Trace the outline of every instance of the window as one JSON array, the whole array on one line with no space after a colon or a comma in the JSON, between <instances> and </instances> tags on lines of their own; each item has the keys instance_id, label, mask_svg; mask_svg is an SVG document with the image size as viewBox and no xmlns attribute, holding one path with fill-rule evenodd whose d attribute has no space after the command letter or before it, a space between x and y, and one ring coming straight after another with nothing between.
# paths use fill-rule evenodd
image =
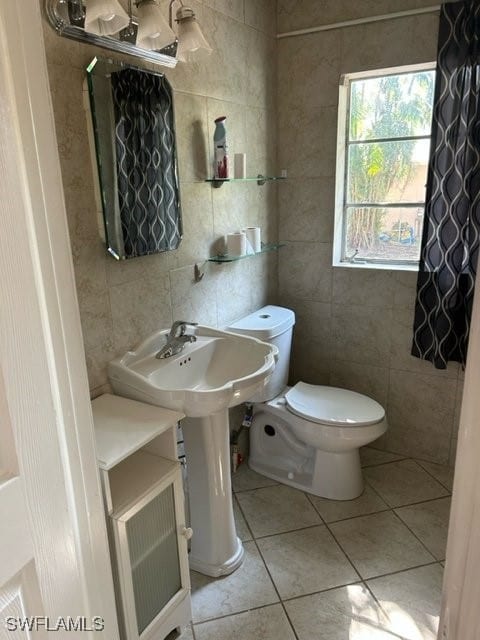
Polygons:
<instances>
[{"instance_id":1,"label":"window","mask_svg":"<svg viewBox=\"0 0 480 640\"><path fill-rule=\"evenodd\" d=\"M340 89L337 162L334 265L401 267L413 269L418 267L425 201L425 188L429 155L435 73L434 64L346 75L342 77Z\"/></svg>"}]
</instances>

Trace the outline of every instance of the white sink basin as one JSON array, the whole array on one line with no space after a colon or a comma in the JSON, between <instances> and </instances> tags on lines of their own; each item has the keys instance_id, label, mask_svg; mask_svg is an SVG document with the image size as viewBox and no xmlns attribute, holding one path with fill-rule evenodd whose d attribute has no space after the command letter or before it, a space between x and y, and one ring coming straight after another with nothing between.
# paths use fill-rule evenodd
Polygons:
<instances>
[{"instance_id":1,"label":"white sink basin","mask_svg":"<svg viewBox=\"0 0 480 640\"><path fill-rule=\"evenodd\" d=\"M246 401L258 392L268 380L275 366L275 361L278 357L278 348L250 337L242 336L204 326L190 327L189 332L196 336L196 342L188 343L179 354L163 359L155 358L156 354L164 344L169 330L156 332L140 344L138 348L111 362L108 371L111 384L117 394L182 412L188 417L204 417Z\"/></svg>"},{"instance_id":2,"label":"white sink basin","mask_svg":"<svg viewBox=\"0 0 480 640\"><path fill-rule=\"evenodd\" d=\"M157 332L140 344L138 348L109 363L109 378L115 392L119 395L183 412L187 416L182 422L182 427L187 465L188 489L191 523L194 532L189 557L190 568L213 577L229 574L241 565L244 553L242 544L236 534L233 512L230 472L229 417L228 408L246 401L258 393L267 382L274 369L278 353L277 347L252 338L203 326L189 326L189 332L196 336L196 342L188 343L179 354L163 359L154 357L164 345L169 330Z\"/></svg>"}]
</instances>

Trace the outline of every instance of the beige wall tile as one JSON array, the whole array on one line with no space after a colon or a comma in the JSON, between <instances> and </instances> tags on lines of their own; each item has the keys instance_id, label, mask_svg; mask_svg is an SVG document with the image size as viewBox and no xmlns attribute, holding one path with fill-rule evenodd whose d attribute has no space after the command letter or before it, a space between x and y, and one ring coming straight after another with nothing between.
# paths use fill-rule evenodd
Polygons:
<instances>
[{"instance_id":1,"label":"beige wall tile","mask_svg":"<svg viewBox=\"0 0 480 640\"><path fill-rule=\"evenodd\" d=\"M417 271L399 271L394 273L394 306L403 308L414 309L416 294L416 287L418 274Z\"/></svg>"},{"instance_id":2,"label":"beige wall tile","mask_svg":"<svg viewBox=\"0 0 480 640\"><path fill-rule=\"evenodd\" d=\"M180 269L172 270L170 276L173 320L183 320L189 322L194 322L211 326L216 326L217 322L217 305L215 281L207 276L200 282L195 282L193 266L191 265Z\"/></svg>"},{"instance_id":3,"label":"beige wall tile","mask_svg":"<svg viewBox=\"0 0 480 640\"><path fill-rule=\"evenodd\" d=\"M418 63L431 62L436 60L438 24L438 15L433 14L424 15L373 23L342 29L343 47L341 73L350 73L372 69L378 69Z\"/></svg>"},{"instance_id":4,"label":"beige wall tile","mask_svg":"<svg viewBox=\"0 0 480 640\"><path fill-rule=\"evenodd\" d=\"M314 384L329 384L331 361L333 357L332 336L331 304L326 303L298 300L291 298L281 298L281 304L296 311L296 323L294 329L291 372L291 383L302 381Z\"/></svg>"},{"instance_id":5,"label":"beige wall tile","mask_svg":"<svg viewBox=\"0 0 480 640\"><path fill-rule=\"evenodd\" d=\"M243 140L243 147L241 142L238 147L231 152L231 158L233 163L234 153L246 153L247 176L256 176L260 174L268 176L274 176L278 174L276 159L276 120L274 112L261 108L252 108L246 109L246 134ZM261 188L256 192L261 193Z\"/></svg>"},{"instance_id":6,"label":"beige wall tile","mask_svg":"<svg viewBox=\"0 0 480 640\"><path fill-rule=\"evenodd\" d=\"M430 0L405 0L399 5L398 0L358 0L354 3L349 0L338 0L334 3L327 0L278 0L278 24L279 32L309 27L365 17L380 15L401 10L405 10L432 6Z\"/></svg>"},{"instance_id":7,"label":"beige wall tile","mask_svg":"<svg viewBox=\"0 0 480 640\"><path fill-rule=\"evenodd\" d=\"M322 32L321 36L314 34L291 38L281 39L278 43L278 89L281 103L288 107L299 105L306 110L314 110L320 107L338 106L341 53L338 31Z\"/></svg>"},{"instance_id":8,"label":"beige wall tile","mask_svg":"<svg viewBox=\"0 0 480 640\"><path fill-rule=\"evenodd\" d=\"M367 307L372 307L391 308L393 303L394 287L394 275L391 271L368 269L340 268L335 268L333 271L333 292L332 301L338 304L361 305Z\"/></svg>"},{"instance_id":9,"label":"beige wall tile","mask_svg":"<svg viewBox=\"0 0 480 640\"><path fill-rule=\"evenodd\" d=\"M207 100L202 96L178 92L175 95L174 109L177 140L177 153L179 169L179 175L182 182L202 181L212 174L212 165L213 143L209 134L207 111Z\"/></svg>"},{"instance_id":10,"label":"beige wall tile","mask_svg":"<svg viewBox=\"0 0 480 640\"><path fill-rule=\"evenodd\" d=\"M380 403L384 407L386 407L388 393L389 377L389 372L388 368L372 366L365 364L358 364L347 361L333 360L330 380L330 385L347 389L364 394Z\"/></svg>"},{"instance_id":11,"label":"beige wall tile","mask_svg":"<svg viewBox=\"0 0 480 640\"><path fill-rule=\"evenodd\" d=\"M247 48L246 67L247 71L246 80L246 104L254 107L273 110L276 105L275 97L276 79L276 54L277 46L276 39L254 29L248 29L246 37L247 39Z\"/></svg>"},{"instance_id":12,"label":"beige wall tile","mask_svg":"<svg viewBox=\"0 0 480 640\"><path fill-rule=\"evenodd\" d=\"M115 349L119 350L124 347L133 347L150 334L157 330L170 327L172 323L172 312L170 298L170 282L168 273L153 276L140 280L132 281L110 287L110 299Z\"/></svg>"},{"instance_id":13,"label":"beige wall tile","mask_svg":"<svg viewBox=\"0 0 480 640\"><path fill-rule=\"evenodd\" d=\"M448 461L450 443L452 434L457 381L433 375L425 375L403 371L391 370L387 414L389 425L389 430L386 435L386 448L392 451L444 463Z\"/></svg>"},{"instance_id":14,"label":"beige wall tile","mask_svg":"<svg viewBox=\"0 0 480 640\"><path fill-rule=\"evenodd\" d=\"M279 264L280 296L285 297L294 297L299 299L312 300L323 302L329 302L331 298L332 279L331 256L331 245L324 243L302 242L294 242L289 244L280 253Z\"/></svg>"},{"instance_id":15,"label":"beige wall tile","mask_svg":"<svg viewBox=\"0 0 480 640\"><path fill-rule=\"evenodd\" d=\"M276 0L244 0L245 4L245 23L248 25L272 35L276 35L277 31L277 4Z\"/></svg>"},{"instance_id":16,"label":"beige wall tile","mask_svg":"<svg viewBox=\"0 0 480 640\"><path fill-rule=\"evenodd\" d=\"M181 197L183 232L182 242L177 250L165 254L172 269L203 262L211 253L211 249L214 238L212 198L212 190L210 185L206 183L181 183Z\"/></svg>"},{"instance_id":17,"label":"beige wall tile","mask_svg":"<svg viewBox=\"0 0 480 640\"><path fill-rule=\"evenodd\" d=\"M143 279L168 272L170 263L170 254L167 252L131 259L118 261L110 256L106 256L105 263L108 287Z\"/></svg>"},{"instance_id":18,"label":"beige wall tile","mask_svg":"<svg viewBox=\"0 0 480 640\"><path fill-rule=\"evenodd\" d=\"M387 367L389 363L390 343L390 329L392 318L392 311L388 309L362 306L332 305L332 314L334 333L334 349L335 359L351 361L360 364L367 364L378 366Z\"/></svg>"},{"instance_id":19,"label":"beige wall tile","mask_svg":"<svg viewBox=\"0 0 480 640\"><path fill-rule=\"evenodd\" d=\"M204 4L216 10L229 17L242 22L244 21L244 0L203 0Z\"/></svg>"},{"instance_id":20,"label":"beige wall tile","mask_svg":"<svg viewBox=\"0 0 480 640\"><path fill-rule=\"evenodd\" d=\"M279 232L279 239L299 242L317 242L324 243L333 241L334 201L335 188L333 178L313 178L301 180L303 179L288 180L278 185Z\"/></svg>"},{"instance_id":21,"label":"beige wall tile","mask_svg":"<svg viewBox=\"0 0 480 640\"><path fill-rule=\"evenodd\" d=\"M288 170L288 177L293 178L320 177L333 177L335 174L337 107L325 107L308 111L300 104L290 107L284 107L283 102L279 102L278 120L279 124L279 138L281 142L278 146L278 160L279 166Z\"/></svg>"}]
</instances>

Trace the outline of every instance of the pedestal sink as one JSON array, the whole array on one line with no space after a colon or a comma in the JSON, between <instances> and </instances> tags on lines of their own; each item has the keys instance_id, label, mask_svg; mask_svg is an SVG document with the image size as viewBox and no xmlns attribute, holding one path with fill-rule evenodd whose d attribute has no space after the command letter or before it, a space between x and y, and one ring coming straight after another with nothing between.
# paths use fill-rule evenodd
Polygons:
<instances>
[{"instance_id":1,"label":"pedestal sink","mask_svg":"<svg viewBox=\"0 0 480 640\"><path fill-rule=\"evenodd\" d=\"M188 343L180 354L164 359L154 357L164 343L169 330L159 331L142 342L135 351L130 351L109 364L109 378L114 391L119 395L182 412L187 416L182 422L187 463L191 524L194 531L189 560L191 568L204 574L215 577L231 573L242 563L243 547L236 534L233 512L230 473L229 424L228 409L246 401L257 393L268 380L273 371L278 354L277 347L252 338L203 326L197 326L191 329L197 342Z\"/></svg>"}]
</instances>

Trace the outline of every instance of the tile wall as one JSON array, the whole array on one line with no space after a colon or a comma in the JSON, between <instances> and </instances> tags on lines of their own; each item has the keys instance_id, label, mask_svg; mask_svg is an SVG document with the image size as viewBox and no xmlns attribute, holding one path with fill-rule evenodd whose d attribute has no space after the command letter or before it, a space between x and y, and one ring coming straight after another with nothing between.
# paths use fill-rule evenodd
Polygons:
<instances>
[{"instance_id":1,"label":"tile wall","mask_svg":"<svg viewBox=\"0 0 480 640\"><path fill-rule=\"evenodd\" d=\"M294 308L297 320L291 379L342 386L371 395L386 406L391 430L377 446L439 462L453 462L463 375L455 364L443 373L409 355L416 276L409 272L331 269L338 86L340 73L429 61L435 59L438 17L430 14L346 28L276 41L277 19L279 32L399 10L396 0L329 1L285 0L275 0L205 0L192 3L215 53L197 64L182 65L166 73L174 88L185 236L178 251L119 263L107 256L98 232L97 210L83 99L85 68L93 57L106 52L58 37L45 21L44 34L89 377L92 396L107 390L106 363L153 331L180 318L221 326L270 301ZM247 172L254 175L288 169L289 180L281 185L229 184L216 191L202 180L211 173L211 144L214 117L227 114L230 152L247 152ZM269 255L224 266L209 265L203 282L193 283L193 265L215 251L216 240L226 232L248 225L260 225L266 241L285 240L289 245L277 255ZM400 10L429 6L428 0L405 0Z\"/></svg>"},{"instance_id":2,"label":"tile wall","mask_svg":"<svg viewBox=\"0 0 480 640\"><path fill-rule=\"evenodd\" d=\"M282 39L278 43L278 164L288 169L289 180L279 186L279 238L289 244L280 254L279 274L280 302L297 313L292 373L292 379L341 386L370 395L386 407L390 428L385 437L374 445L407 455L414 455L442 463L453 461L463 380L463 374L455 363L444 372L410 356L416 273L332 267L338 85L340 74L436 60L438 15L426 14ZM412 0L400 3L393 0L364 0L354 3L346 1L278 0L278 33L297 29L431 5L427 0Z\"/></svg>"},{"instance_id":3,"label":"tile wall","mask_svg":"<svg viewBox=\"0 0 480 640\"><path fill-rule=\"evenodd\" d=\"M268 255L223 266L209 265L203 281L197 285L193 279L193 265L215 252L215 243L224 233L252 225L261 225L264 240L272 242L277 240L276 186L271 184L259 187L254 183L229 184L215 190L203 180L211 175L213 120L220 115L227 115L230 152L247 152L247 171L253 175L276 171L276 113L275 108L276 0L206 0L191 3L214 53L196 64L180 65L166 73L174 89L175 109L184 228L184 238L179 250L120 263L107 256L98 232L97 212L83 95L85 68L95 55L123 57L57 36L45 20L44 34L60 158L91 392L95 396L107 389L106 363L157 329L169 326L175 318L221 326L273 300L277 291L277 255Z\"/></svg>"}]
</instances>

